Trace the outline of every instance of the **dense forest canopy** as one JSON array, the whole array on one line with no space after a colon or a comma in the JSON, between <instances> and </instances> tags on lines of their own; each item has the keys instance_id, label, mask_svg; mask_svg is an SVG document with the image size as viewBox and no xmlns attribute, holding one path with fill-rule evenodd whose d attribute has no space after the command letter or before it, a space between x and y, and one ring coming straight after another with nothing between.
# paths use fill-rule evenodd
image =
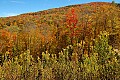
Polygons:
<instances>
[{"instance_id":1,"label":"dense forest canopy","mask_svg":"<svg viewBox=\"0 0 120 80\"><path fill-rule=\"evenodd\" d=\"M120 53L119 55L120 43L120 4L105 2L90 2L92 3L74 5L46 10L37 12L22 14L17 16L3 17L0 18L0 64L5 67L9 67L4 63L9 63L5 60L10 60L14 61L19 60L21 60L14 64L19 64L19 66L15 66L20 68L21 64L23 66L22 67L27 65L32 68L36 67L38 74L35 74L42 79L47 78L51 80L53 80L64 79L64 78L69 80L69 78L63 75L64 69L68 67L68 73L70 69L72 73L74 73L72 77L70 78L72 79L76 78L75 76L80 79L82 76L82 79L98 79L96 78L103 79L118 79L119 75L119 68L118 68L120 61ZM47 73L45 74L53 77L48 77L42 76L42 78L38 75L41 70L41 68L39 69L38 65L42 65L43 72L45 73L44 69L45 70L47 70L51 71L50 74ZM28 65L26 62L24 65L24 60L23 56L27 56ZM60 77L58 76L59 74L54 72L57 70L59 72L61 72ZM30 69L29 68L25 68L23 72L27 75L26 69ZM84 72L86 70L85 75L82 75ZM110 72L106 69L110 68ZM64 74L67 74L67 69L65 69L66 73ZM0 69L6 70L5 69L0 67ZM76 72L72 71L72 67L75 71ZM24 75L24 74L20 72L21 74L19 75ZM25 75L23 79L26 79ZM110 64L113 66L115 67L111 67ZM31 75L35 75L34 74L31 73ZM81 75L80 75L77 73L81 73ZM87 78L87 75L91 75L89 76ZM100 68L97 67L100 65ZM63 67L60 65L64 65ZM88 68L85 66L89 66ZM54 71L53 73L51 69ZM98 74L100 75L96 75L96 73ZM69 76L72 74L68 74ZM28 62L31 61L31 63ZM33 59L32 61L30 60ZM74 67L72 66L75 65ZM0 76L2 75L1 73ZM54 75L54 79L53 78Z\"/></svg>"},{"instance_id":2,"label":"dense forest canopy","mask_svg":"<svg viewBox=\"0 0 120 80\"><path fill-rule=\"evenodd\" d=\"M99 32L104 30L108 32L110 33L108 34L114 34L119 35L119 28L120 22L119 20L120 14L119 8L116 4L114 5L110 3L104 2L90 2L92 3L85 4L81 4L68 6L59 8L51 9L43 11L31 13L22 14L17 16L10 17L0 18L0 22L1 34L3 33L1 32L6 32L6 35L4 34L6 37L12 35L16 36L16 40L21 40L19 41L14 41L14 46L21 46L20 50L22 47L27 50L27 49L31 49L30 46L33 46L31 41L27 41L29 40L26 38L36 37L41 43L42 44L37 44L40 42L36 42L36 44L37 45L39 45L39 49L40 49L40 45L42 46L44 43L44 45L49 44L49 46L54 43L57 48L57 44L60 45L58 41L65 40L62 40L66 38L61 39L63 38L61 37L67 36L67 37L73 34L76 36L76 39L80 38L77 41L83 40L81 39L82 35L87 37L87 34L90 34L88 35L90 42L91 42L93 38L95 38L99 33ZM72 43L68 43L71 41L66 40L64 45L61 44L60 48L62 49L63 48ZM73 15L74 17L72 18L76 18L77 21L74 25L70 24L75 22L71 20ZM1 41L1 47L5 46L6 46L3 39L3 42ZM5 52L6 52L6 50L4 51L4 48L1 48L1 51ZM115 47L117 46L114 46L113 42L110 41L113 46ZM118 43L115 43L119 46L119 41L117 41ZM74 29L70 29L70 28L75 27ZM72 26L70 27L65 27L67 26ZM69 29L70 31L72 30L72 32L69 32ZM71 11L74 9L74 12ZM71 16L71 19L67 19L70 18ZM92 29L96 28L95 29L95 30ZM39 51L38 48L37 50ZM59 40L58 38L59 36ZM23 37L23 41L22 39ZM9 40L11 40L10 38ZM117 40L119 40L118 38ZM87 39L86 41L88 41ZM13 48L12 46L11 48ZM21 49L20 51L22 51ZM34 44L35 46L35 43Z\"/></svg>"}]
</instances>

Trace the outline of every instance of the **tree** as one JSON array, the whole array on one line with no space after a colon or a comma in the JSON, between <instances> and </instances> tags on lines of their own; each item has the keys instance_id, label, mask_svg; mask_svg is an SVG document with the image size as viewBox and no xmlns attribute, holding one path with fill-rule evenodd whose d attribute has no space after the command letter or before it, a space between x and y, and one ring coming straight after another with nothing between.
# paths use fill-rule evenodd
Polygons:
<instances>
[{"instance_id":1,"label":"tree","mask_svg":"<svg viewBox=\"0 0 120 80\"><path fill-rule=\"evenodd\" d=\"M113 4L115 4L115 1L113 0L112 3Z\"/></svg>"},{"instance_id":2,"label":"tree","mask_svg":"<svg viewBox=\"0 0 120 80\"><path fill-rule=\"evenodd\" d=\"M66 26L68 30L69 38L70 36L71 44L75 43L72 41L74 41L76 33L76 29L79 28L77 26L78 20L77 15L74 8L72 8L70 12L67 13L66 18L67 26Z\"/></svg>"}]
</instances>

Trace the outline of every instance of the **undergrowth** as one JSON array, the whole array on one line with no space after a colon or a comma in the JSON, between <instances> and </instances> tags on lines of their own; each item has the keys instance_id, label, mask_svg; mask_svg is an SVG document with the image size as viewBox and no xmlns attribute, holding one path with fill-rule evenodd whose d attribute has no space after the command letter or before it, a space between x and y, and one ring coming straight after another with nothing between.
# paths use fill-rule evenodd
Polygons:
<instances>
[{"instance_id":1,"label":"undergrowth","mask_svg":"<svg viewBox=\"0 0 120 80\"><path fill-rule=\"evenodd\" d=\"M112 47L108 45L108 38L107 33L105 33L100 35L99 39L95 41L95 44L93 52L91 52L89 56L86 54L82 54L82 56L80 59L79 56L80 53L72 53L71 57L70 55L69 57L69 48L73 46L71 45L59 52L59 57L56 56L56 54L50 54L46 51L47 52L42 52L42 58L38 57L35 60L30 54L30 50L28 50L19 55L18 55L11 59L8 59L8 52L3 56L1 57L5 59L3 63L0 67L0 80L119 80L120 76L120 58L119 53L115 51Z\"/></svg>"}]
</instances>

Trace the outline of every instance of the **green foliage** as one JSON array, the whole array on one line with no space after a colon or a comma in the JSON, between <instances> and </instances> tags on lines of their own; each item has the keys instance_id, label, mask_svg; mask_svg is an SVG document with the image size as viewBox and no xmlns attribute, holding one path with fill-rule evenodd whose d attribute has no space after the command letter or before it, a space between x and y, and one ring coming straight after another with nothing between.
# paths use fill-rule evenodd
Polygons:
<instances>
[{"instance_id":1,"label":"green foliage","mask_svg":"<svg viewBox=\"0 0 120 80\"><path fill-rule=\"evenodd\" d=\"M94 49L95 49L96 53L98 53L100 60L103 60L99 63L103 62L104 65L105 61L109 58L109 55L111 55L111 48L108 44L108 33L106 32L104 32L100 34L98 41L96 41Z\"/></svg>"},{"instance_id":2,"label":"green foliage","mask_svg":"<svg viewBox=\"0 0 120 80\"><path fill-rule=\"evenodd\" d=\"M78 57L76 53L72 53L71 60L69 60L69 48L71 47L67 47L67 48L60 52L59 54L59 58L56 57L56 54L49 54L47 51L42 53L42 58L41 60L38 56L37 61L30 55L30 50L28 50L18 56L15 57L10 60L5 60L2 66L0 66L0 76L1 80L12 80L10 79L17 80L71 80L76 79L80 80L80 79L84 80L93 79L91 80L102 79L119 79L120 75L119 76L120 67L119 69L120 64L117 62L120 60L115 57L115 52L111 49L109 47L109 51L106 50L106 48L102 49L104 53L104 54L107 57L104 57L98 54L101 54L96 52L101 51L100 49L96 49L95 52L97 53L91 53L90 57L89 58L87 54L83 54L82 60L83 60L82 62L78 60ZM105 63L100 62L105 58L105 60L106 60ZM105 44L107 42L103 42L99 45ZM102 40L107 39L105 39L102 34ZM108 51L110 55L107 56L105 54L107 54ZM96 46L94 47L98 48L100 47ZM109 56L109 59L107 58Z\"/></svg>"},{"instance_id":3,"label":"green foliage","mask_svg":"<svg viewBox=\"0 0 120 80\"><path fill-rule=\"evenodd\" d=\"M117 79L119 77L117 76L116 75L119 75L120 72L116 70L120 70L119 66L118 68L119 63L116 56L115 57L116 53L112 50L112 47L108 45L108 35L110 35L106 32L104 32L100 34L102 35L99 36L99 40L97 41L96 41L95 45L95 49L94 47L96 53L98 53L98 61L99 67L100 75L102 79L107 79L105 78L109 79L113 78L114 80L115 76L116 76ZM113 75L114 73L115 75Z\"/></svg>"}]
</instances>

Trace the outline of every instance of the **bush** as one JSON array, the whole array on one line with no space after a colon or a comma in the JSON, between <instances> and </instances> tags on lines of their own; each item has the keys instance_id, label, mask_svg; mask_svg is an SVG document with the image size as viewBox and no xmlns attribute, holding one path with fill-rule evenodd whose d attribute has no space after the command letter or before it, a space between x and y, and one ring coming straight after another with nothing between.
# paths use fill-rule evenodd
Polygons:
<instances>
[{"instance_id":1,"label":"bush","mask_svg":"<svg viewBox=\"0 0 120 80\"><path fill-rule=\"evenodd\" d=\"M11 59L9 59L6 57L4 62L2 66L0 66L0 79L3 80L102 80L100 79L105 80L118 80L120 76L120 74L119 76L120 70L119 65L120 67L119 61L120 61L117 54L113 49L112 47L108 45L108 40L107 35L106 33L102 33L99 38L96 42L94 48L94 52L89 55L91 56L89 56L86 54L82 54L82 61L79 61L79 57L78 53L74 53L70 54L69 51L69 46L65 49L59 53L59 57L57 58L56 54L51 54L46 51L47 52L42 52L42 58L37 57L37 59L34 59L30 54L30 50L28 50L21 54ZM71 45L70 45L71 47L73 46ZM71 59L69 58L70 56L71 58Z\"/></svg>"}]
</instances>

